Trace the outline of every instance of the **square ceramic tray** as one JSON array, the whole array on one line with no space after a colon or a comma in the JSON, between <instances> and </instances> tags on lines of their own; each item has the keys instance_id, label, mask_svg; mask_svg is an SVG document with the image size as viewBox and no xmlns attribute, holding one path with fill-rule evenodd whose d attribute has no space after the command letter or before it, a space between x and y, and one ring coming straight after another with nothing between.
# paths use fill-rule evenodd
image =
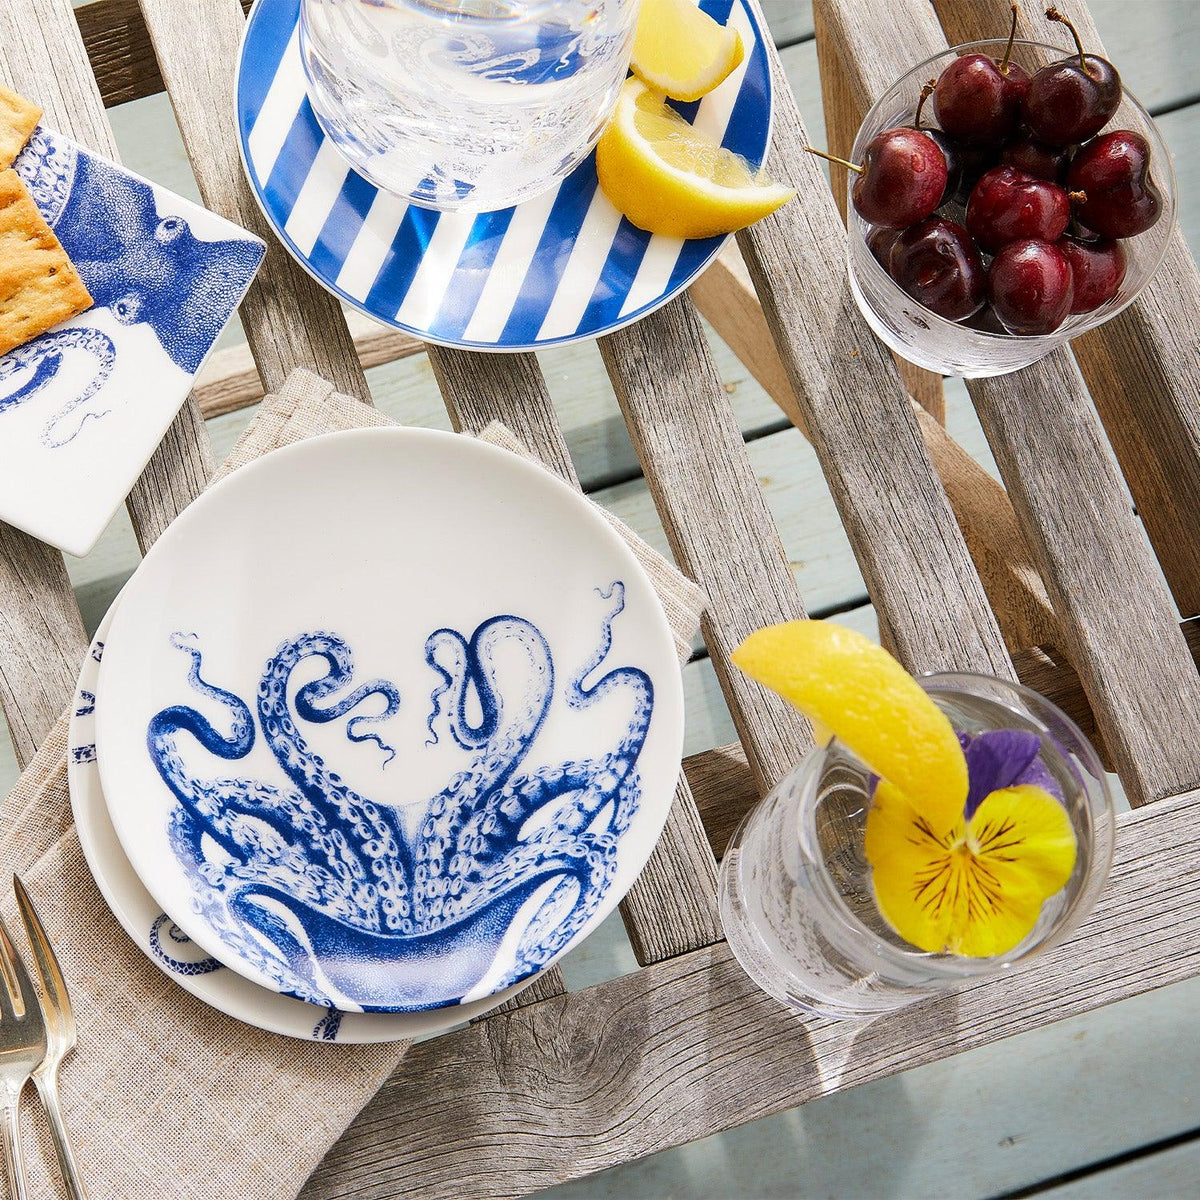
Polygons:
<instances>
[{"instance_id":1,"label":"square ceramic tray","mask_svg":"<svg viewBox=\"0 0 1200 1200\"><path fill-rule=\"evenodd\" d=\"M0 358L0 518L73 555L87 554L134 483L187 396L195 376L244 295L266 250L262 242L224 219L93 154L59 134L39 126L14 166L83 278L95 302L94 307Z\"/></svg>"}]
</instances>

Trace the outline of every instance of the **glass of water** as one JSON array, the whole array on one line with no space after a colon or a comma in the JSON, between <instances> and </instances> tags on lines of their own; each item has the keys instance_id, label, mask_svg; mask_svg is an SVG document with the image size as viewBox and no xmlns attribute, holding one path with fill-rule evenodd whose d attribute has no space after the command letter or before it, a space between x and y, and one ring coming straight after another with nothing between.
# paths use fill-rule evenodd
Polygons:
<instances>
[{"instance_id":1,"label":"glass of water","mask_svg":"<svg viewBox=\"0 0 1200 1200\"><path fill-rule=\"evenodd\" d=\"M597 141L627 73L639 0L302 0L300 38L310 100L321 127L360 174L382 189L425 207L446 211L487 211L508 207L547 190L582 161Z\"/></svg>"},{"instance_id":2,"label":"glass of water","mask_svg":"<svg viewBox=\"0 0 1200 1200\"><path fill-rule=\"evenodd\" d=\"M925 952L908 943L884 921L876 904L863 839L877 777L837 740L812 752L743 820L722 860L719 903L725 935L741 966L762 989L793 1009L855 1020L873 1017L982 976L1008 971L1060 941L1091 910L1108 873L1116 824L1106 778L1093 748L1070 718L1045 698L1021 686L990 677L946 673L917 680L960 733L970 736L997 730L1025 730L1040 738L1039 759L1059 788L1076 835L1077 851L1073 872L1063 888L1044 902L1038 921L1026 938L1009 952L988 959Z\"/></svg>"}]
</instances>

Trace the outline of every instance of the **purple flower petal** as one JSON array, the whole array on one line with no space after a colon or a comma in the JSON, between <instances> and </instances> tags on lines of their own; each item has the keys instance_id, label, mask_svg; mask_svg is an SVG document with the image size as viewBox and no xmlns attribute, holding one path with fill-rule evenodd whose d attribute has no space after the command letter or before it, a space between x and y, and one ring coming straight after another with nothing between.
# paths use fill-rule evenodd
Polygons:
<instances>
[{"instance_id":1,"label":"purple flower petal","mask_svg":"<svg viewBox=\"0 0 1200 1200\"><path fill-rule=\"evenodd\" d=\"M1030 784L1043 788L1062 802L1061 790L1039 757L1041 738L1026 730L995 730L982 733L970 739L964 747L969 777L969 789L964 811L965 818L969 821L984 798L992 792L1019 784Z\"/></svg>"}]
</instances>

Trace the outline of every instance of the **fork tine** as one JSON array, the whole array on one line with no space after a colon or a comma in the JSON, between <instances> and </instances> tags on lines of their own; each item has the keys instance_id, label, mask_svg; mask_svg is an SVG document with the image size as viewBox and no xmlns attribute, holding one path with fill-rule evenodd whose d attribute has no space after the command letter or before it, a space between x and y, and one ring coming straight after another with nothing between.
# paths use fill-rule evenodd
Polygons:
<instances>
[{"instance_id":1,"label":"fork tine","mask_svg":"<svg viewBox=\"0 0 1200 1200\"><path fill-rule=\"evenodd\" d=\"M22 1017L26 1011L26 994L32 990L20 959L15 951L5 923L0 916L0 975L4 986L0 990L0 1006L5 1017ZM22 981L27 985L22 988Z\"/></svg>"},{"instance_id":2,"label":"fork tine","mask_svg":"<svg viewBox=\"0 0 1200 1200\"><path fill-rule=\"evenodd\" d=\"M58 961L28 892L19 876L14 873L13 882L15 896L33 953L39 979L44 1015L48 1024L53 1023L65 1032L73 1026L74 1016L66 982L62 974Z\"/></svg>"}]
</instances>

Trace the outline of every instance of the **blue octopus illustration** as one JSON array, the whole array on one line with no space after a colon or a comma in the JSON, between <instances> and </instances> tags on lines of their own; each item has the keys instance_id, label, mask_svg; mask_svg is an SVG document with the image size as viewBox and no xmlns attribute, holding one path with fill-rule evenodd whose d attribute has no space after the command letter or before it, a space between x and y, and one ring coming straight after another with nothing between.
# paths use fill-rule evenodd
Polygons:
<instances>
[{"instance_id":1,"label":"blue octopus illustration","mask_svg":"<svg viewBox=\"0 0 1200 1200\"><path fill-rule=\"evenodd\" d=\"M153 188L40 126L14 165L42 213L68 251L98 309L108 309L120 325L148 324L167 355L183 372L195 373L261 261L263 246L250 238L206 242L196 238L182 215L159 216ZM119 351L112 338L97 328L79 326L47 333L0 359L0 413L32 398L57 378L67 353L84 353L92 360L91 378L45 422L41 442L52 449L70 443L90 420L102 418L109 411L88 406L110 378ZM29 376L7 392L3 384L13 376Z\"/></svg>"},{"instance_id":2,"label":"blue octopus illustration","mask_svg":"<svg viewBox=\"0 0 1200 1200\"><path fill-rule=\"evenodd\" d=\"M525 908L519 940L500 967L499 990L544 967L593 916L616 871L618 840L637 810L642 790L636 766L650 726L655 693L649 675L634 666L611 667L590 685L611 652L613 623L624 607L624 586L619 580L597 595L609 602L597 648L563 688L562 701L577 712L618 694L631 705L628 721L616 744L602 754L527 768L555 699L556 673L548 641L534 623L510 614L483 620L468 637L451 628L438 628L425 640L425 661L438 681L430 692L429 745L444 728L469 763L417 809L416 820L359 794L307 746L298 726L347 718L346 735L352 742L373 742L391 761L397 753L376 730L400 709L401 693L386 679L373 679L334 699L354 682L351 647L333 632L308 632L284 642L264 666L254 712L241 698L201 678L202 655L195 635L174 634L172 643L190 657L189 685L224 711L223 732L190 705L166 707L150 720L146 741L154 765L178 802L169 817L169 842L193 883L197 909L225 940L288 995L342 1009L423 1009L458 1003L498 964L504 939ZM288 785L238 778L195 779L184 761L184 736L210 754L231 762L248 756L260 733ZM323 659L325 674L299 687L289 703L289 681L300 663Z\"/></svg>"}]
</instances>

